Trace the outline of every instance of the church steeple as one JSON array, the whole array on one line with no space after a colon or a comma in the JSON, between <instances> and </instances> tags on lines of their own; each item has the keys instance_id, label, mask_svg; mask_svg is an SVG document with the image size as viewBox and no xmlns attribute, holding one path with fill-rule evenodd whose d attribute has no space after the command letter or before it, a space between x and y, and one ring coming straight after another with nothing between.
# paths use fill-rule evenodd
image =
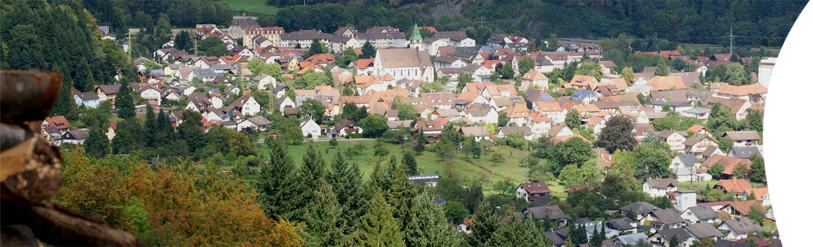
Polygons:
<instances>
[{"instance_id":1,"label":"church steeple","mask_svg":"<svg viewBox=\"0 0 813 247\"><path fill-rule=\"evenodd\" d=\"M417 25L418 24L415 24L411 34L408 40L409 40L409 44L410 48L416 48L420 50L423 50L422 41L423 39L421 35L420 36L420 31Z\"/></svg>"}]
</instances>

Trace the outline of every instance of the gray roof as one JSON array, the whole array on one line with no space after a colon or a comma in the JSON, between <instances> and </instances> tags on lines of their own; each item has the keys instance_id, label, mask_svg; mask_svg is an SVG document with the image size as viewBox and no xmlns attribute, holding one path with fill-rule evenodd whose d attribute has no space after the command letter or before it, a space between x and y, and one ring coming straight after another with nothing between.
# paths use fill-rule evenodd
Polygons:
<instances>
[{"instance_id":1,"label":"gray roof","mask_svg":"<svg viewBox=\"0 0 813 247\"><path fill-rule=\"evenodd\" d=\"M708 108L698 107L699 108L695 108L688 110L682 112L689 113L698 115L701 114L707 114L711 112L711 109Z\"/></svg>"},{"instance_id":2,"label":"gray roof","mask_svg":"<svg viewBox=\"0 0 813 247\"><path fill-rule=\"evenodd\" d=\"M699 163L702 163L697 159L696 155L686 154L681 154L677 157L686 165L691 165Z\"/></svg>"},{"instance_id":3,"label":"gray roof","mask_svg":"<svg viewBox=\"0 0 813 247\"><path fill-rule=\"evenodd\" d=\"M651 212L656 209L661 209L647 202L636 202L622 207L621 206L620 210L625 211L630 211L637 214L647 214Z\"/></svg>"},{"instance_id":4,"label":"gray roof","mask_svg":"<svg viewBox=\"0 0 813 247\"><path fill-rule=\"evenodd\" d=\"M615 229L620 230L628 230L636 228L632 226L633 221L630 219L626 217L623 218L608 220L607 223L613 226Z\"/></svg>"},{"instance_id":5,"label":"gray roof","mask_svg":"<svg viewBox=\"0 0 813 247\"><path fill-rule=\"evenodd\" d=\"M672 229L662 230L656 233L656 234L660 234L665 239L668 241L674 236L677 236L677 238L679 242L683 242L693 237L692 236L686 229L682 228L676 228Z\"/></svg>"},{"instance_id":6,"label":"gray roof","mask_svg":"<svg viewBox=\"0 0 813 247\"><path fill-rule=\"evenodd\" d=\"M658 91L652 92L651 91L650 96L653 100L661 100L668 101L671 97L671 101L681 102L685 102L688 101L685 91L680 90L676 90L674 91Z\"/></svg>"},{"instance_id":7,"label":"gray roof","mask_svg":"<svg viewBox=\"0 0 813 247\"><path fill-rule=\"evenodd\" d=\"M720 239L722 240L718 240L714 246L715 247L752 247L750 244L737 242L730 241Z\"/></svg>"},{"instance_id":8,"label":"gray roof","mask_svg":"<svg viewBox=\"0 0 813 247\"><path fill-rule=\"evenodd\" d=\"M550 240L553 245L558 246L564 245L566 241L568 233L568 228L564 228L559 230L554 231L544 232L544 233L548 239L549 240Z\"/></svg>"},{"instance_id":9,"label":"gray roof","mask_svg":"<svg viewBox=\"0 0 813 247\"><path fill-rule=\"evenodd\" d=\"M642 233L639 232L634 234L618 236L616 240L623 245L630 245L634 244L640 240L642 239L645 240L648 238L646 234Z\"/></svg>"},{"instance_id":10,"label":"gray roof","mask_svg":"<svg viewBox=\"0 0 813 247\"><path fill-rule=\"evenodd\" d=\"M719 214L713 209L709 206L696 206L686 209L691 211L698 219L703 220L711 219L715 219L719 218Z\"/></svg>"},{"instance_id":11,"label":"gray roof","mask_svg":"<svg viewBox=\"0 0 813 247\"><path fill-rule=\"evenodd\" d=\"M710 156L719 148L716 146L710 146L706 148L706 150L700 155L706 156Z\"/></svg>"},{"instance_id":12,"label":"gray roof","mask_svg":"<svg viewBox=\"0 0 813 247\"><path fill-rule=\"evenodd\" d=\"M734 147L729 151L728 156L731 156L737 158L744 159L748 159L753 155L755 154L759 156L762 156L761 152L758 147L754 146L746 146L744 147Z\"/></svg>"},{"instance_id":13,"label":"gray roof","mask_svg":"<svg viewBox=\"0 0 813 247\"><path fill-rule=\"evenodd\" d=\"M756 131L728 131L730 132L726 132L724 136L730 138L735 141L740 140L758 140L762 138L759 135Z\"/></svg>"},{"instance_id":14,"label":"gray roof","mask_svg":"<svg viewBox=\"0 0 813 247\"><path fill-rule=\"evenodd\" d=\"M557 205L551 205L553 206L530 207L525 209L525 212L530 213L534 219L540 220L545 219L547 214L548 218L552 220L563 219L567 219L568 217Z\"/></svg>"},{"instance_id":15,"label":"gray roof","mask_svg":"<svg viewBox=\"0 0 813 247\"><path fill-rule=\"evenodd\" d=\"M665 224L670 224L685 223L685 221L675 210L671 209L657 209L652 211L652 215L653 213L659 220Z\"/></svg>"},{"instance_id":16,"label":"gray roof","mask_svg":"<svg viewBox=\"0 0 813 247\"><path fill-rule=\"evenodd\" d=\"M232 25L232 26L247 27L260 27L259 23L255 20L252 18L238 18Z\"/></svg>"},{"instance_id":17,"label":"gray roof","mask_svg":"<svg viewBox=\"0 0 813 247\"><path fill-rule=\"evenodd\" d=\"M388 121L387 124L389 129L405 128L409 128L412 126L410 126L412 122L411 120L405 120L401 121Z\"/></svg>"},{"instance_id":18,"label":"gray roof","mask_svg":"<svg viewBox=\"0 0 813 247\"><path fill-rule=\"evenodd\" d=\"M523 127L503 127L499 130L505 135L510 135L511 133L518 132L522 133L524 136L528 136L532 134L530 127L526 126L521 126Z\"/></svg>"},{"instance_id":19,"label":"gray roof","mask_svg":"<svg viewBox=\"0 0 813 247\"><path fill-rule=\"evenodd\" d=\"M694 224L686 226L685 229L693 235L698 238L711 237L723 238L726 236L723 234L712 225L708 223L702 223L698 224Z\"/></svg>"},{"instance_id":20,"label":"gray roof","mask_svg":"<svg viewBox=\"0 0 813 247\"><path fill-rule=\"evenodd\" d=\"M754 232L764 232L765 230L760 226L753 223L749 219L745 217L740 218L727 220L723 223L728 225L730 229L736 233L740 234L744 234Z\"/></svg>"},{"instance_id":21,"label":"gray roof","mask_svg":"<svg viewBox=\"0 0 813 247\"><path fill-rule=\"evenodd\" d=\"M556 201L556 199L545 197L539 197L532 202L532 207L535 207L546 206L552 202Z\"/></svg>"},{"instance_id":22,"label":"gray roof","mask_svg":"<svg viewBox=\"0 0 813 247\"><path fill-rule=\"evenodd\" d=\"M80 97L83 101L90 100L94 100L99 99L99 98L97 94L93 92L83 92L81 93L76 93L76 95Z\"/></svg>"},{"instance_id":23,"label":"gray roof","mask_svg":"<svg viewBox=\"0 0 813 247\"><path fill-rule=\"evenodd\" d=\"M488 136L489 134L488 129L484 126L481 126L477 127L461 127L460 131L461 131L463 136L471 136L469 135L476 137Z\"/></svg>"},{"instance_id":24,"label":"gray roof","mask_svg":"<svg viewBox=\"0 0 813 247\"><path fill-rule=\"evenodd\" d=\"M272 123L268 120L260 116L258 116L256 117L248 118L247 120L258 126L266 126L271 124Z\"/></svg>"},{"instance_id":25,"label":"gray roof","mask_svg":"<svg viewBox=\"0 0 813 247\"><path fill-rule=\"evenodd\" d=\"M192 72L195 73L196 77L211 77L213 78L218 75L217 74L214 69L210 69L197 69Z\"/></svg>"},{"instance_id":26,"label":"gray roof","mask_svg":"<svg viewBox=\"0 0 813 247\"><path fill-rule=\"evenodd\" d=\"M678 183L675 179L671 178L662 178L658 179L650 179L646 181L653 187L656 188L662 188L664 189L669 187L670 185L674 187L677 187Z\"/></svg>"},{"instance_id":27,"label":"gray roof","mask_svg":"<svg viewBox=\"0 0 813 247\"><path fill-rule=\"evenodd\" d=\"M411 176L407 179L413 184L421 184L433 182L435 183L439 181L440 178L439 175L421 175L417 176Z\"/></svg>"}]
</instances>

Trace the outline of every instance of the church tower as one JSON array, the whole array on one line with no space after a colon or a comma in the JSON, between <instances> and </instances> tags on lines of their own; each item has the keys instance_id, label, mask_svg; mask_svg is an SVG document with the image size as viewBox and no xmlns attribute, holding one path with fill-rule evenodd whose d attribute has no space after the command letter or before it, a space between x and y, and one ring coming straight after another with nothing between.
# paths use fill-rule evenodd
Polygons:
<instances>
[{"instance_id":1,"label":"church tower","mask_svg":"<svg viewBox=\"0 0 813 247\"><path fill-rule=\"evenodd\" d=\"M421 37L419 28L418 28L417 24L415 24L411 35L408 40L409 42L409 47L412 48L416 48L419 50L424 50L424 46L423 48L422 43L423 38Z\"/></svg>"}]
</instances>

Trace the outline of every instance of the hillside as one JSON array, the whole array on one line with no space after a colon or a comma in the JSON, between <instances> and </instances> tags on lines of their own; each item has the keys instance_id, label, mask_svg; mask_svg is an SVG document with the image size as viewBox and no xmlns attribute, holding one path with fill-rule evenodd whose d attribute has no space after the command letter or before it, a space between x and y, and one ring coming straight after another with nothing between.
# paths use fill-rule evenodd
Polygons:
<instances>
[{"instance_id":1,"label":"hillside","mask_svg":"<svg viewBox=\"0 0 813 247\"><path fill-rule=\"evenodd\" d=\"M791 0L766 8L760 4L744 1L740 4L699 0L686 0L678 2L659 1L623 0L591 1L577 0L462 1L378 1L372 0L350 3L324 3L302 6L302 2L286 0L270 0L271 5L283 8L278 13L276 24L288 30L315 29L331 32L344 24L351 24L360 30L375 26L389 25L405 30L414 23L424 26L434 26L439 30L466 30L470 37L480 33L503 33L545 38L555 34L560 37L575 37L597 39L616 36L621 33L641 38L652 36L682 43L702 43L728 45L728 33L732 28L738 45L779 47L808 0Z\"/></svg>"}]
</instances>

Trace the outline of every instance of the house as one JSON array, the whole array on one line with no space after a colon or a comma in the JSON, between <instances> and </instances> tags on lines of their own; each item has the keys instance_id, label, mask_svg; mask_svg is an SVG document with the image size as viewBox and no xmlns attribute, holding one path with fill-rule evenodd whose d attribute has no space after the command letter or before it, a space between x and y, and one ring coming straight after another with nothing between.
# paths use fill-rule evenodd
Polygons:
<instances>
[{"instance_id":1,"label":"house","mask_svg":"<svg viewBox=\"0 0 813 247\"><path fill-rule=\"evenodd\" d=\"M458 232L461 232L467 234L467 235L472 233L471 227L473 226L474 220L473 218L465 220L464 221L456 226L456 227L458 230Z\"/></svg>"},{"instance_id":2,"label":"house","mask_svg":"<svg viewBox=\"0 0 813 247\"><path fill-rule=\"evenodd\" d=\"M98 107L100 100L98 94L97 94L93 92L81 92L83 93L78 93L74 94L74 99L77 106L84 106L87 108L92 108L94 109Z\"/></svg>"},{"instance_id":3,"label":"house","mask_svg":"<svg viewBox=\"0 0 813 247\"><path fill-rule=\"evenodd\" d=\"M528 126L530 126L532 134L536 135L540 135L549 131L552 123L552 120L544 114L540 112L535 111L530 114L530 122Z\"/></svg>"},{"instance_id":4,"label":"house","mask_svg":"<svg viewBox=\"0 0 813 247\"><path fill-rule=\"evenodd\" d=\"M514 123L518 126L525 126L529 122L530 118L530 114L526 106L527 104L514 102L511 106L505 109L506 114L508 118L508 123Z\"/></svg>"},{"instance_id":5,"label":"house","mask_svg":"<svg viewBox=\"0 0 813 247\"><path fill-rule=\"evenodd\" d=\"M420 174L422 175L414 176L410 176L408 179L411 184L416 185L423 184L427 187L436 187L438 182L440 178L439 175L426 175Z\"/></svg>"},{"instance_id":6,"label":"house","mask_svg":"<svg viewBox=\"0 0 813 247\"><path fill-rule=\"evenodd\" d=\"M488 129L484 126L479 126L475 127L461 127L459 131L460 135L466 137L473 137L475 141L479 142L480 141L488 138L490 134L489 135Z\"/></svg>"},{"instance_id":7,"label":"house","mask_svg":"<svg viewBox=\"0 0 813 247\"><path fill-rule=\"evenodd\" d=\"M413 128L413 132L423 131L424 135L431 140L436 140L440 136L443 126L448 122L440 117L439 119L430 120L426 121L422 120L416 121L415 127Z\"/></svg>"},{"instance_id":8,"label":"house","mask_svg":"<svg viewBox=\"0 0 813 247\"><path fill-rule=\"evenodd\" d=\"M113 85L98 85L95 87L95 91L100 101L107 101L111 102L111 104L115 105L115 99L121 84L115 84Z\"/></svg>"},{"instance_id":9,"label":"house","mask_svg":"<svg viewBox=\"0 0 813 247\"><path fill-rule=\"evenodd\" d=\"M502 127L498 133L498 137L500 138L504 138L515 132L517 132L521 134L525 139L529 141L532 140L533 133L532 132L530 127L526 126L521 126L523 127Z\"/></svg>"},{"instance_id":10,"label":"house","mask_svg":"<svg viewBox=\"0 0 813 247\"><path fill-rule=\"evenodd\" d=\"M725 179L720 181L714 185L713 189L717 189L721 190L725 193L734 193L735 197L740 198L745 198L752 193L753 188L749 182L745 179Z\"/></svg>"},{"instance_id":11,"label":"house","mask_svg":"<svg viewBox=\"0 0 813 247\"><path fill-rule=\"evenodd\" d=\"M150 106L157 106L161 105L161 99L162 101L161 95L162 95L160 90L156 88L152 87L144 87L138 90L138 91L142 99L146 100Z\"/></svg>"},{"instance_id":12,"label":"house","mask_svg":"<svg viewBox=\"0 0 813 247\"><path fill-rule=\"evenodd\" d=\"M621 218L608 220L604 224L605 230L608 236L613 236L622 234L633 234L637 233L637 223L634 221L626 217Z\"/></svg>"},{"instance_id":13,"label":"house","mask_svg":"<svg viewBox=\"0 0 813 247\"><path fill-rule=\"evenodd\" d=\"M234 37L242 37L245 29L253 27L260 27L259 23L256 21L257 17L253 16L245 16L245 11L242 16L234 16L233 18L235 20L228 29L228 35Z\"/></svg>"},{"instance_id":14,"label":"house","mask_svg":"<svg viewBox=\"0 0 813 247\"><path fill-rule=\"evenodd\" d=\"M499 114L496 109L495 109L489 105L483 104L473 104L468 108L461 113L468 119L474 122L478 122L484 124L490 123L493 124L497 124L499 119ZM477 95L478 98L483 96Z\"/></svg>"},{"instance_id":15,"label":"house","mask_svg":"<svg viewBox=\"0 0 813 247\"><path fill-rule=\"evenodd\" d=\"M744 217L739 218L727 220L717 226L717 229L724 234L726 239L741 239L746 238L750 234L754 234L766 232L763 228L758 225L751 222L748 218Z\"/></svg>"},{"instance_id":16,"label":"house","mask_svg":"<svg viewBox=\"0 0 813 247\"><path fill-rule=\"evenodd\" d=\"M755 208L763 213L767 212L765 208L758 200L751 200L742 202L740 201L735 201L723 207L720 211L730 212L730 216L731 215L735 217L744 217L749 215L754 208Z\"/></svg>"},{"instance_id":17,"label":"house","mask_svg":"<svg viewBox=\"0 0 813 247\"><path fill-rule=\"evenodd\" d=\"M333 131L339 135L340 136L346 136L349 134L359 134L363 133L363 129L355 123L352 121L347 119L343 119L334 125L334 127Z\"/></svg>"},{"instance_id":18,"label":"house","mask_svg":"<svg viewBox=\"0 0 813 247\"><path fill-rule=\"evenodd\" d=\"M679 76L656 76L644 84L653 87L655 91L663 91L681 89L688 89L683 82L683 79Z\"/></svg>"},{"instance_id":19,"label":"house","mask_svg":"<svg viewBox=\"0 0 813 247\"><path fill-rule=\"evenodd\" d=\"M715 103L719 103L730 106L731 110L735 117L738 121L742 121L747 115L747 111L752 105L749 100L735 99L736 98L727 99L716 97L708 97L703 103L703 107L711 109Z\"/></svg>"},{"instance_id":20,"label":"house","mask_svg":"<svg viewBox=\"0 0 813 247\"><path fill-rule=\"evenodd\" d=\"M619 209L623 215L629 215L630 213L635 214L640 226L643 222L643 218L644 220L650 213L659 208L647 202L636 202L619 208Z\"/></svg>"},{"instance_id":21,"label":"house","mask_svg":"<svg viewBox=\"0 0 813 247\"><path fill-rule=\"evenodd\" d=\"M677 192L677 186L678 184L676 180L672 178L660 178L658 179L650 179L646 181L643 185L643 191L649 195L653 197L657 197L666 196L673 193Z\"/></svg>"},{"instance_id":22,"label":"house","mask_svg":"<svg viewBox=\"0 0 813 247\"><path fill-rule=\"evenodd\" d=\"M202 81L207 82L213 81L216 76L218 76L218 74L215 70L210 68L205 68L207 69L199 69L193 70L191 76L190 80L194 79L195 78L200 78Z\"/></svg>"},{"instance_id":23,"label":"house","mask_svg":"<svg viewBox=\"0 0 813 247\"><path fill-rule=\"evenodd\" d=\"M255 116L257 117L252 117L247 119L243 122L250 122L252 127L257 129L255 130L259 132L265 131L268 126L272 124L271 123L270 121L261 116ZM245 128L242 128L239 124L238 127L241 131Z\"/></svg>"},{"instance_id":24,"label":"house","mask_svg":"<svg viewBox=\"0 0 813 247\"><path fill-rule=\"evenodd\" d=\"M524 198L527 202L531 202L540 197L550 197L550 190L545 182L532 182L528 183L521 183L516 189L516 198Z\"/></svg>"},{"instance_id":25,"label":"house","mask_svg":"<svg viewBox=\"0 0 813 247\"><path fill-rule=\"evenodd\" d=\"M299 127L302 131L303 135L303 137L308 137L309 134L312 138L316 138L321 135L321 129L317 123L311 119L307 119L309 120L303 121L301 122Z\"/></svg>"},{"instance_id":26,"label":"house","mask_svg":"<svg viewBox=\"0 0 813 247\"><path fill-rule=\"evenodd\" d=\"M687 148L682 152L689 154L693 154L699 158L703 158L703 153L704 153L711 148L717 149L719 145L711 136L711 132L702 131L698 132L684 141L683 144ZM691 127L688 131L692 131Z\"/></svg>"},{"instance_id":27,"label":"house","mask_svg":"<svg viewBox=\"0 0 813 247\"><path fill-rule=\"evenodd\" d=\"M682 131L677 131L665 130L656 134L661 140L670 146L670 150L674 152L684 152L685 148L684 142L686 141L687 134Z\"/></svg>"},{"instance_id":28,"label":"house","mask_svg":"<svg viewBox=\"0 0 813 247\"><path fill-rule=\"evenodd\" d=\"M277 86L277 82L275 78L269 75L262 73L253 78L254 85L256 85L258 89L262 91L270 89L275 89Z\"/></svg>"},{"instance_id":29,"label":"house","mask_svg":"<svg viewBox=\"0 0 813 247\"><path fill-rule=\"evenodd\" d=\"M233 110L239 112L243 115L247 116L252 115L250 116L255 116L261 111L261 106L257 103L253 97L249 96L242 96L234 100L227 108L227 110Z\"/></svg>"},{"instance_id":30,"label":"house","mask_svg":"<svg viewBox=\"0 0 813 247\"><path fill-rule=\"evenodd\" d=\"M641 241L647 241L648 236L646 234L642 233L638 232L640 233L629 234L631 235L625 235L619 236L613 240L614 247L618 247L633 246L637 243Z\"/></svg>"},{"instance_id":31,"label":"house","mask_svg":"<svg viewBox=\"0 0 813 247\"><path fill-rule=\"evenodd\" d=\"M742 242L738 242L721 239L721 240L716 241L714 247L754 247L750 244Z\"/></svg>"},{"instance_id":32,"label":"house","mask_svg":"<svg viewBox=\"0 0 813 247\"><path fill-rule=\"evenodd\" d=\"M690 207L681 213L681 217L687 222L691 224L696 223L704 223L709 224L721 221L720 220L720 215L710 206L705 205L699 206Z\"/></svg>"},{"instance_id":33,"label":"house","mask_svg":"<svg viewBox=\"0 0 813 247\"><path fill-rule=\"evenodd\" d=\"M553 123L563 123L567 113L567 109L563 108L558 102L549 102L535 101L533 106L535 111L543 113L551 119Z\"/></svg>"},{"instance_id":34,"label":"house","mask_svg":"<svg viewBox=\"0 0 813 247\"><path fill-rule=\"evenodd\" d=\"M690 246L696 241L690 233L684 228L674 228L672 229L660 230L648 238L649 242L656 246L673 247L685 247ZM677 246L670 246L670 242L672 238L676 238L680 244Z\"/></svg>"},{"instance_id":35,"label":"house","mask_svg":"<svg viewBox=\"0 0 813 247\"><path fill-rule=\"evenodd\" d=\"M598 98L594 92L590 90L578 90L570 96L570 100L574 102L575 103L584 104L588 104L592 102L594 102L598 100Z\"/></svg>"},{"instance_id":36,"label":"house","mask_svg":"<svg viewBox=\"0 0 813 247\"><path fill-rule=\"evenodd\" d=\"M374 64L373 75L378 77L387 74L392 75L396 81L404 78L411 80L420 80L426 82L433 82L435 70L431 58L428 53L424 50L404 48L396 48L392 49L379 49L376 54Z\"/></svg>"},{"instance_id":37,"label":"house","mask_svg":"<svg viewBox=\"0 0 813 247\"><path fill-rule=\"evenodd\" d=\"M758 147L754 145L750 146L738 146L732 147L728 154L726 155L728 156L740 159L749 159L753 155L757 155L758 157L762 157L762 153L759 147Z\"/></svg>"},{"instance_id":38,"label":"house","mask_svg":"<svg viewBox=\"0 0 813 247\"><path fill-rule=\"evenodd\" d=\"M529 215L532 219L537 220L543 220L547 219L553 222L558 226L565 226L567 223L567 219L570 217L562 211L558 206L554 205L549 205L551 206L531 207L526 208L521 212L525 215Z\"/></svg>"},{"instance_id":39,"label":"house","mask_svg":"<svg viewBox=\"0 0 813 247\"><path fill-rule=\"evenodd\" d=\"M765 188L754 188L752 191L755 197L756 201L760 201L762 205L766 207L771 205L770 195L769 190L766 186Z\"/></svg>"},{"instance_id":40,"label":"house","mask_svg":"<svg viewBox=\"0 0 813 247\"><path fill-rule=\"evenodd\" d=\"M553 125L548 132L548 136L554 137L573 136L574 132L564 123L554 123Z\"/></svg>"},{"instance_id":41,"label":"house","mask_svg":"<svg viewBox=\"0 0 813 247\"><path fill-rule=\"evenodd\" d=\"M743 147L747 146L756 145L760 143L761 139L760 135L755 131L729 131L722 136L730 138L734 141L734 147Z\"/></svg>"},{"instance_id":42,"label":"house","mask_svg":"<svg viewBox=\"0 0 813 247\"><path fill-rule=\"evenodd\" d=\"M750 172L751 161L747 159L740 159L732 157L727 156L721 153L719 154L713 154L708 157L703 163L703 168L710 169L714 164L718 163L722 165L725 169L723 172L723 178L729 178L733 176L733 171L735 167L739 164L744 164Z\"/></svg>"},{"instance_id":43,"label":"house","mask_svg":"<svg viewBox=\"0 0 813 247\"><path fill-rule=\"evenodd\" d=\"M658 229L673 229L678 228L682 226L687 222L683 219L678 212L672 209L654 209L646 218L652 226Z\"/></svg>"},{"instance_id":44,"label":"house","mask_svg":"<svg viewBox=\"0 0 813 247\"><path fill-rule=\"evenodd\" d=\"M714 93L714 97L724 98L728 99L731 98L735 98L749 101L752 103L760 103L764 102L765 97L767 93L768 89L764 86L760 84L740 85L733 85L727 84L722 86Z\"/></svg>"},{"instance_id":45,"label":"house","mask_svg":"<svg viewBox=\"0 0 813 247\"><path fill-rule=\"evenodd\" d=\"M59 134L63 134L69 131L71 127L71 126L67 119L62 115L58 115L56 116L48 117L42 122L41 127L43 129L50 127L54 127L56 129L61 133Z\"/></svg>"},{"instance_id":46,"label":"house","mask_svg":"<svg viewBox=\"0 0 813 247\"><path fill-rule=\"evenodd\" d=\"M710 223L704 223L693 224L683 227L691 234L695 241L698 241L703 238L709 238L716 241L724 238L726 236L716 228Z\"/></svg>"},{"instance_id":47,"label":"house","mask_svg":"<svg viewBox=\"0 0 813 247\"><path fill-rule=\"evenodd\" d=\"M693 108L686 110L680 111L679 114L685 117L691 117L696 118L701 120L705 120L708 119L711 109L698 107L699 108Z\"/></svg>"},{"instance_id":48,"label":"house","mask_svg":"<svg viewBox=\"0 0 813 247\"><path fill-rule=\"evenodd\" d=\"M83 130L77 129L73 129L75 130L70 130L66 132L62 135L60 144L61 146L61 143L70 143L78 145L82 145L88 136L88 133Z\"/></svg>"}]
</instances>

